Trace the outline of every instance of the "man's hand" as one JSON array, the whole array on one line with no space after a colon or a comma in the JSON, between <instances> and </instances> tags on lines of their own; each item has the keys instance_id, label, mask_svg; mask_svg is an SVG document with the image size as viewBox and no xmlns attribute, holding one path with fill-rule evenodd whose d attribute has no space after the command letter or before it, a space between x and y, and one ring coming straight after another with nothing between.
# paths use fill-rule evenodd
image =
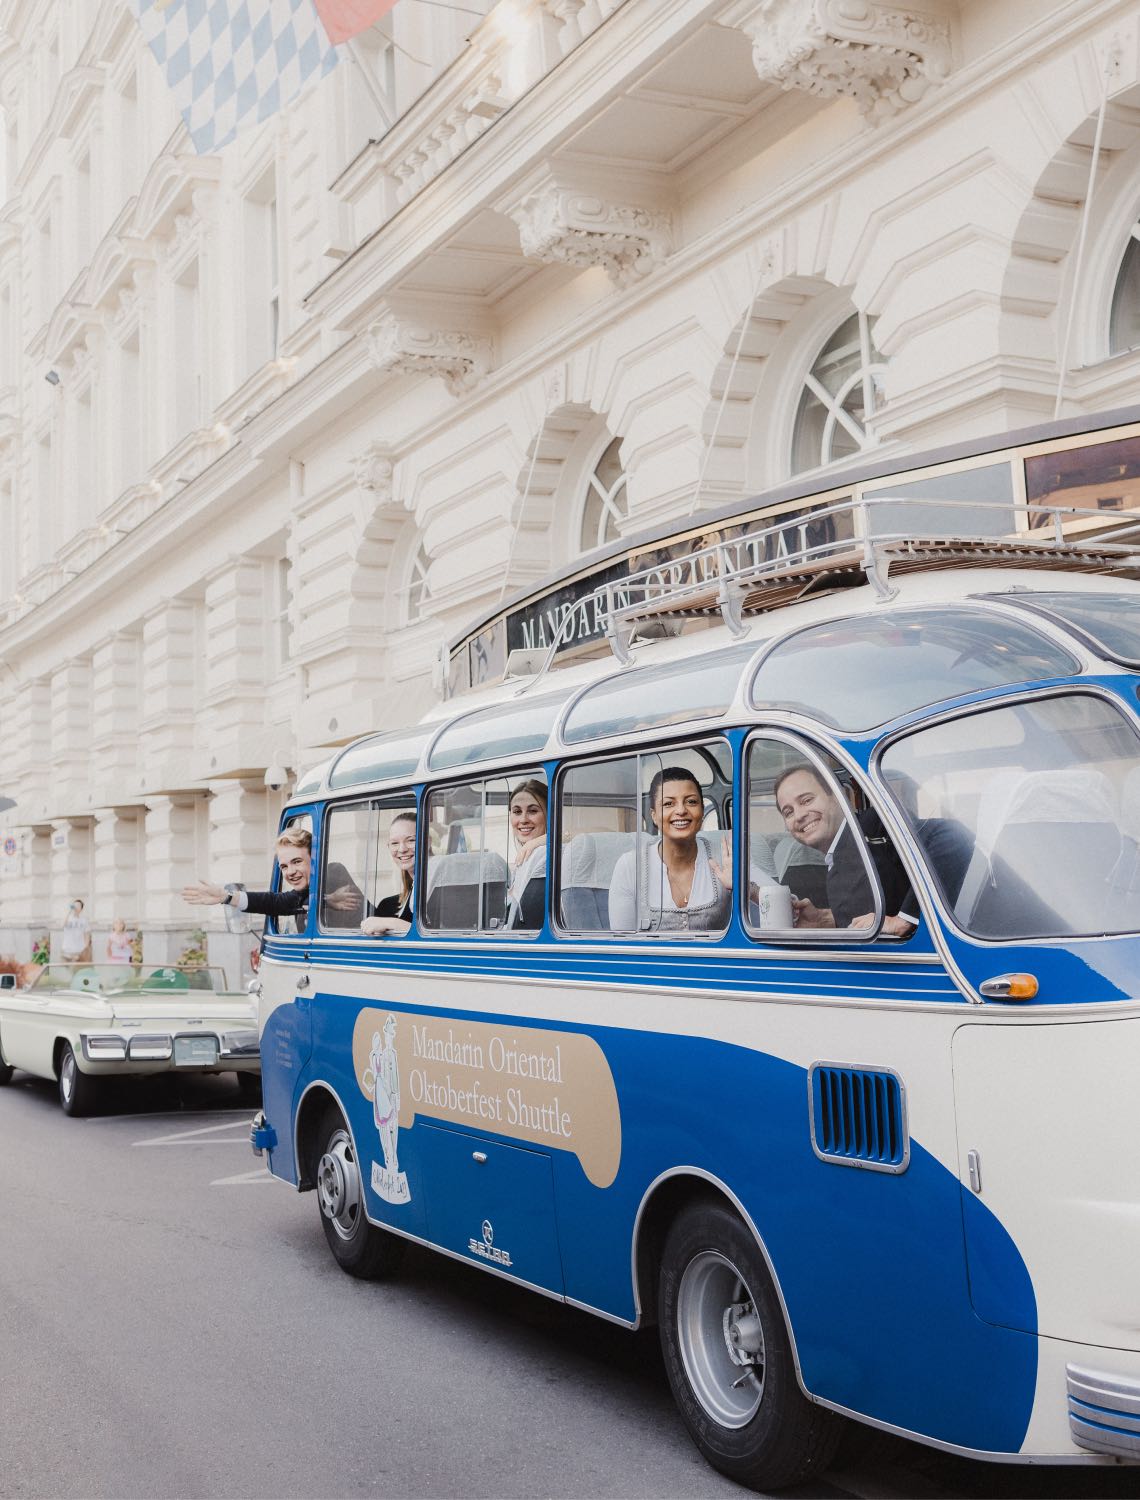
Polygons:
<instances>
[{"instance_id":1,"label":"man's hand","mask_svg":"<svg viewBox=\"0 0 1140 1500\"><path fill-rule=\"evenodd\" d=\"M224 887L214 885L200 880L194 884L185 886L182 890L181 894L184 901L190 904L203 905L224 904L226 893Z\"/></svg>"},{"instance_id":2,"label":"man's hand","mask_svg":"<svg viewBox=\"0 0 1140 1500\"><path fill-rule=\"evenodd\" d=\"M834 916L831 910L817 908L809 898L800 899L792 897L793 916L796 929L817 928L835 928Z\"/></svg>"},{"instance_id":3,"label":"man's hand","mask_svg":"<svg viewBox=\"0 0 1140 1500\"><path fill-rule=\"evenodd\" d=\"M324 896L324 907L338 911L352 911L361 909L363 905L363 897L361 892L352 885L346 885L329 892Z\"/></svg>"},{"instance_id":4,"label":"man's hand","mask_svg":"<svg viewBox=\"0 0 1140 1500\"><path fill-rule=\"evenodd\" d=\"M883 920L879 936L902 937L908 937L914 930L915 924L899 916L887 916ZM875 923L874 913L868 913L855 918L849 925L849 929L867 930L873 928Z\"/></svg>"}]
</instances>

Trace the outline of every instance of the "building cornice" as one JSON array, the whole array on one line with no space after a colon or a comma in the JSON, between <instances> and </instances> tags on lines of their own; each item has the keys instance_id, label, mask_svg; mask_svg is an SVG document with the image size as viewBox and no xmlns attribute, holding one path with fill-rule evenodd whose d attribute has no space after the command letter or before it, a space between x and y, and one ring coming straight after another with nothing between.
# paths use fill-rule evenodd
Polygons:
<instances>
[{"instance_id":1,"label":"building cornice","mask_svg":"<svg viewBox=\"0 0 1140 1500\"><path fill-rule=\"evenodd\" d=\"M303 299L309 314L343 329L365 326L378 299L399 288L401 280L457 226L517 188L534 169L534 161L552 158L575 130L653 59L665 53L678 37L710 19L719 6L712 0L626 0L607 20L546 75L542 88L526 91L460 153ZM464 165L461 175L453 167L461 156Z\"/></svg>"}]
</instances>

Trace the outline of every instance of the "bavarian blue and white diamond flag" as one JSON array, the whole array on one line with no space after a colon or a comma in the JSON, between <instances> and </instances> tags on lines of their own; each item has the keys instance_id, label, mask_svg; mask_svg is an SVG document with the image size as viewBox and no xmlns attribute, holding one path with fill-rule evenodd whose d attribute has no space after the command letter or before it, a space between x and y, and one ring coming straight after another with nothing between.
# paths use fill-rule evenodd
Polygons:
<instances>
[{"instance_id":1,"label":"bavarian blue and white diamond flag","mask_svg":"<svg viewBox=\"0 0 1140 1500\"><path fill-rule=\"evenodd\" d=\"M261 122L294 99L309 80L327 74L338 62L333 42L347 40L393 8L397 0L129 0L147 40L170 85L197 152L206 153L220 149L244 127Z\"/></svg>"}]
</instances>

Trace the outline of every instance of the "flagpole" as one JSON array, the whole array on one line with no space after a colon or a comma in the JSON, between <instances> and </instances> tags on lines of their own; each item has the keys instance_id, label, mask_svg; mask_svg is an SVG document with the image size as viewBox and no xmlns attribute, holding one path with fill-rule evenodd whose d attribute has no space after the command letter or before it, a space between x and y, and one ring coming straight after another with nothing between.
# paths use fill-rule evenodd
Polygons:
<instances>
[{"instance_id":1,"label":"flagpole","mask_svg":"<svg viewBox=\"0 0 1140 1500\"><path fill-rule=\"evenodd\" d=\"M356 64L367 92L379 111L386 130L390 128L396 123L396 115L363 55L358 41L354 37L344 44L353 60Z\"/></svg>"}]
</instances>

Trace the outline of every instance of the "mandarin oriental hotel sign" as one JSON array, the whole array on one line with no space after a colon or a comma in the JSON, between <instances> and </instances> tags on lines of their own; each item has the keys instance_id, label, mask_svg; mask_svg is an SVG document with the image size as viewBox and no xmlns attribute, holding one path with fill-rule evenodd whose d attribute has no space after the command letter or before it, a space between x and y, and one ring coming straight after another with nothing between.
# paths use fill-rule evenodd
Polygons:
<instances>
[{"instance_id":1,"label":"mandarin oriental hotel sign","mask_svg":"<svg viewBox=\"0 0 1140 1500\"><path fill-rule=\"evenodd\" d=\"M517 606L459 644L451 657L449 692L495 683L505 675L507 656L513 650L546 650L557 641L557 656L597 640L605 634L607 611L652 598L655 593L716 580L722 556L736 569L794 556L810 546L854 537L850 511L811 517L818 505L780 513L757 512L701 532L690 531L652 547L633 550Z\"/></svg>"}]
</instances>

